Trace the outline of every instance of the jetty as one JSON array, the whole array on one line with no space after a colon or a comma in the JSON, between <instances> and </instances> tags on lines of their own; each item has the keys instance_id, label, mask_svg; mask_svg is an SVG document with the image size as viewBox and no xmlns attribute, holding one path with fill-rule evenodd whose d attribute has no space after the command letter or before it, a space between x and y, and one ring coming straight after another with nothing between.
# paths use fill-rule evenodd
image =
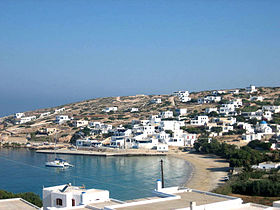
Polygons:
<instances>
[{"instance_id":1,"label":"jetty","mask_svg":"<svg viewBox=\"0 0 280 210\"><path fill-rule=\"evenodd\" d=\"M116 151L108 151L104 152L98 151L80 150L73 150L65 149L61 149L59 150L39 150L35 151L38 153L53 154L73 155L77 155L96 156L102 156L106 157L115 156L165 156L168 154L160 152L142 151L128 151L124 150Z\"/></svg>"}]
</instances>

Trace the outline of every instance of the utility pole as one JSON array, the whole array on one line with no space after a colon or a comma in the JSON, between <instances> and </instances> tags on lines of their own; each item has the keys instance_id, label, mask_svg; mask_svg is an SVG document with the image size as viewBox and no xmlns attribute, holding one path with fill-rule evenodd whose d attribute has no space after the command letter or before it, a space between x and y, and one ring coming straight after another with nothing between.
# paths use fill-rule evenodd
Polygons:
<instances>
[{"instance_id":1,"label":"utility pole","mask_svg":"<svg viewBox=\"0 0 280 210\"><path fill-rule=\"evenodd\" d=\"M160 162L161 164L161 174L162 184L162 188L164 188L164 179L163 166L163 162L162 158Z\"/></svg>"}]
</instances>

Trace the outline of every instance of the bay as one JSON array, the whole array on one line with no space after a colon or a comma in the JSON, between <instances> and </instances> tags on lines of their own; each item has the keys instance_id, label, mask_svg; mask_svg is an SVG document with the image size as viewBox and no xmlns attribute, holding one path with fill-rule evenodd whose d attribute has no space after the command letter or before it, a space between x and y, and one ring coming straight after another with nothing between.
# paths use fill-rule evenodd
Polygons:
<instances>
[{"instance_id":1,"label":"bay","mask_svg":"<svg viewBox=\"0 0 280 210\"><path fill-rule=\"evenodd\" d=\"M88 188L106 189L110 191L110 197L122 200L126 200L152 196L152 191L156 186L156 180L161 178L160 165L160 160L163 159L164 165L164 176L165 186L182 186L190 176L192 171L190 164L182 159L167 156L157 157L159 156L123 157L104 157L76 155L56 155L75 166L67 169L51 168L45 167L45 162L55 159L55 154L42 154L26 149L16 149L0 148L0 189L2 189L16 193L21 192L34 192L42 196L42 190L43 186L47 187L69 183L79 186L83 185Z\"/></svg>"}]
</instances>

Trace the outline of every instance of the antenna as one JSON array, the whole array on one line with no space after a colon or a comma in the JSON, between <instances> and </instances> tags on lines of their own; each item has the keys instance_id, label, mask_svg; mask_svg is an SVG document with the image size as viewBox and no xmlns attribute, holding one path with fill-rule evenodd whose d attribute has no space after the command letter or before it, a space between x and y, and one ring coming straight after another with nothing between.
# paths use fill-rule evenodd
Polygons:
<instances>
[{"instance_id":1,"label":"antenna","mask_svg":"<svg viewBox=\"0 0 280 210\"><path fill-rule=\"evenodd\" d=\"M161 174L162 184L162 188L164 188L164 179L163 166L163 160L162 159L160 160L161 166Z\"/></svg>"}]
</instances>

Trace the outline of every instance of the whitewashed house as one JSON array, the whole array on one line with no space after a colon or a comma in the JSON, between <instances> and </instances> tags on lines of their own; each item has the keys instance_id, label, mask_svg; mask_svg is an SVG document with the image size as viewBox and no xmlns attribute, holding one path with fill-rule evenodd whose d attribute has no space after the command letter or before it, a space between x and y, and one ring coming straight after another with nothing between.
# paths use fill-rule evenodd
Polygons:
<instances>
[{"instance_id":1,"label":"whitewashed house","mask_svg":"<svg viewBox=\"0 0 280 210\"><path fill-rule=\"evenodd\" d=\"M76 120L73 122L73 126L77 128L79 127L83 127L88 125L88 121L86 120Z\"/></svg>"},{"instance_id":2,"label":"whitewashed house","mask_svg":"<svg viewBox=\"0 0 280 210\"><path fill-rule=\"evenodd\" d=\"M191 101L191 98L189 96L189 92L187 91L177 91L176 93L175 91L173 95L178 96L179 100L184 103Z\"/></svg>"},{"instance_id":3,"label":"whitewashed house","mask_svg":"<svg viewBox=\"0 0 280 210\"><path fill-rule=\"evenodd\" d=\"M218 114L218 108L214 107L207 107L209 108L205 108L205 113L209 114L209 113L213 112L217 112Z\"/></svg>"},{"instance_id":4,"label":"whitewashed house","mask_svg":"<svg viewBox=\"0 0 280 210\"><path fill-rule=\"evenodd\" d=\"M151 135L155 133L155 126L153 125L144 125L143 127L142 125L143 133L147 135Z\"/></svg>"},{"instance_id":5,"label":"whitewashed house","mask_svg":"<svg viewBox=\"0 0 280 210\"><path fill-rule=\"evenodd\" d=\"M237 126L241 126L243 130L244 128L246 130L246 134L249 134L254 133L254 129L252 125L252 124L247 123L243 122L239 122L238 121Z\"/></svg>"},{"instance_id":6,"label":"whitewashed house","mask_svg":"<svg viewBox=\"0 0 280 210\"><path fill-rule=\"evenodd\" d=\"M138 108L131 108L131 112L130 110L131 113L136 112L140 111L139 110Z\"/></svg>"},{"instance_id":7,"label":"whitewashed house","mask_svg":"<svg viewBox=\"0 0 280 210\"><path fill-rule=\"evenodd\" d=\"M162 102L161 98L155 98L150 101L150 102L154 104L158 104L162 103Z\"/></svg>"},{"instance_id":8,"label":"whitewashed house","mask_svg":"<svg viewBox=\"0 0 280 210\"><path fill-rule=\"evenodd\" d=\"M264 111L269 111L273 113L279 113L280 111L280 106L263 106L262 109Z\"/></svg>"},{"instance_id":9,"label":"whitewashed house","mask_svg":"<svg viewBox=\"0 0 280 210\"><path fill-rule=\"evenodd\" d=\"M157 147L157 151L160 152L168 152L168 144L158 143Z\"/></svg>"},{"instance_id":10,"label":"whitewashed house","mask_svg":"<svg viewBox=\"0 0 280 210\"><path fill-rule=\"evenodd\" d=\"M161 112L161 113L160 115L161 119L166 119L175 117L173 116L173 112L171 111L164 111L166 112Z\"/></svg>"},{"instance_id":11,"label":"whitewashed house","mask_svg":"<svg viewBox=\"0 0 280 210\"><path fill-rule=\"evenodd\" d=\"M159 124L161 121L161 117L157 115L151 115L148 121L147 120L148 124L153 124L151 125L155 124Z\"/></svg>"},{"instance_id":12,"label":"whitewashed house","mask_svg":"<svg viewBox=\"0 0 280 210\"><path fill-rule=\"evenodd\" d=\"M250 85L250 86L246 88L246 92L248 93L252 93L257 92L257 90L255 86L254 85Z\"/></svg>"},{"instance_id":13,"label":"whitewashed house","mask_svg":"<svg viewBox=\"0 0 280 210\"><path fill-rule=\"evenodd\" d=\"M19 118L16 122L16 124L23 124L29 122L30 122L36 119L36 116L30 116L26 117L23 117Z\"/></svg>"},{"instance_id":14,"label":"whitewashed house","mask_svg":"<svg viewBox=\"0 0 280 210\"><path fill-rule=\"evenodd\" d=\"M107 190L91 189L86 189L82 187L72 186L70 182L69 184L50 187L43 188L43 210L47 210L52 209L51 206L53 209L60 208L69 209L74 207L83 206L89 204L105 202L110 200L109 195L109 191Z\"/></svg>"},{"instance_id":15,"label":"whitewashed house","mask_svg":"<svg viewBox=\"0 0 280 210\"><path fill-rule=\"evenodd\" d=\"M118 110L118 107L106 107L106 108L101 111L108 113L111 112L114 112Z\"/></svg>"},{"instance_id":16,"label":"whitewashed house","mask_svg":"<svg viewBox=\"0 0 280 210\"><path fill-rule=\"evenodd\" d=\"M262 103L263 99L263 96L251 96L250 99L250 101L261 101Z\"/></svg>"},{"instance_id":17,"label":"whitewashed house","mask_svg":"<svg viewBox=\"0 0 280 210\"><path fill-rule=\"evenodd\" d=\"M221 96L206 96L203 98L199 98L198 101L199 104L210 103L216 103L221 101Z\"/></svg>"},{"instance_id":18,"label":"whitewashed house","mask_svg":"<svg viewBox=\"0 0 280 210\"><path fill-rule=\"evenodd\" d=\"M54 114L57 114L65 111L65 108L63 107L59 109L56 109L54 112Z\"/></svg>"},{"instance_id":19,"label":"whitewashed house","mask_svg":"<svg viewBox=\"0 0 280 210\"><path fill-rule=\"evenodd\" d=\"M88 148L95 147L99 147L103 144L101 142L97 140L83 139L79 139L77 140L76 141L76 147L79 148Z\"/></svg>"},{"instance_id":20,"label":"whitewashed house","mask_svg":"<svg viewBox=\"0 0 280 210\"><path fill-rule=\"evenodd\" d=\"M24 117L26 115L23 113L15 113L14 116L14 118L18 119Z\"/></svg>"},{"instance_id":21,"label":"whitewashed house","mask_svg":"<svg viewBox=\"0 0 280 210\"><path fill-rule=\"evenodd\" d=\"M229 90L229 93L234 94L239 94L239 89L232 89L234 90Z\"/></svg>"},{"instance_id":22,"label":"whitewashed house","mask_svg":"<svg viewBox=\"0 0 280 210\"><path fill-rule=\"evenodd\" d=\"M214 90L213 92L212 90L212 95L219 95L224 94L227 92L224 90Z\"/></svg>"},{"instance_id":23,"label":"whitewashed house","mask_svg":"<svg viewBox=\"0 0 280 210\"><path fill-rule=\"evenodd\" d=\"M157 149L158 143L159 145L158 139L154 138L144 138L146 139L136 140L135 139L136 148L141 149Z\"/></svg>"},{"instance_id":24,"label":"whitewashed house","mask_svg":"<svg viewBox=\"0 0 280 210\"><path fill-rule=\"evenodd\" d=\"M175 110L176 114L180 115L178 116L183 116L187 114L187 109L185 108L179 108L181 109L177 109Z\"/></svg>"},{"instance_id":25,"label":"whitewashed house","mask_svg":"<svg viewBox=\"0 0 280 210\"><path fill-rule=\"evenodd\" d=\"M43 118L48 116L52 113L50 112L44 112L46 113L41 113L39 118Z\"/></svg>"},{"instance_id":26,"label":"whitewashed house","mask_svg":"<svg viewBox=\"0 0 280 210\"><path fill-rule=\"evenodd\" d=\"M255 140L261 140L263 136L263 134L261 133L245 133L247 134L242 134L241 139L242 137L242 140L249 142Z\"/></svg>"},{"instance_id":27,"label":"whitewashed house","mask_svg":"<svg viewBox=\"0 0 280 210\"><path fill-rule=\"evenodd\" d=\"M222 115L227 116L231 115L235 115L235 105L233 104L222 104L222 105L219 109L219 113Z\"/></svg>"},{"instance_id":28,"label":"whitewashed house","mask_svg":"<svg viewBox=\"0 0 280 210\"><path fill-rule=\"evenodd\" d=\"M58 124L61 124L66 122L70 120L68 116L66 115L58 115L60 116L56 116L56 120L54 121Z\"/></svg>"},{"instance_id":29,"label":"whitewashed house","mask_svg":"<svg viewBox=\"0 0 280 210\"><path fill-rule=\"evenodd\" d=\"M191 120L190 123L192 125L196 125L200 126L207 125L209 121L209 120L208 116L197 116L196 118Z\"/></svg>"},{"instance_id":30,"label":"whitewashed house","mask_svg":"<svg viewBox=\"0 0 280 210\"><path fill-rule=\"evenodd\" d=\"M234 105L235 108L238 108L243 106L243 104L242 99L232 99L234 100L230 100L229 103L230 104Z\"/></svg>"},{"instance_id":31,"label":"whitewashed house","mask_svg":"<svg viewBox=\"0 0 280 210\"><path fill-rule=\"evenodd\" d=\"M174 131L179 130L181 129L179 128L185 125L184 121L171 121L167 120L165 121L161 121L160 126L159 126L161 130L170 130L174 132Z\"/></svg>"},{"instance_id":32,"label":"whitewashed house","mask_svg":"<svg viewBox=\"0 0 280 210\"><path fill-rule=\"evenodd\" d=\"M233 128L233 126L231 126L227 125L229 126L223 125L222 128L222 133L226 133L230 131L231 131L235 130Z\"/></svg>"},{"instance_id":33,"label":"whitewashed house","mask_svg":"<svg viewBox=\"0 0 280 210\"><path fill-rule=\"evenodd\" d=\"M252 168L257 169L261 169L268 170L280 168L280 164L279 162L275 163L277 162L262 162L264 163L260 163L257 165L253 165Z\"/></svg>"}]
</instances>

